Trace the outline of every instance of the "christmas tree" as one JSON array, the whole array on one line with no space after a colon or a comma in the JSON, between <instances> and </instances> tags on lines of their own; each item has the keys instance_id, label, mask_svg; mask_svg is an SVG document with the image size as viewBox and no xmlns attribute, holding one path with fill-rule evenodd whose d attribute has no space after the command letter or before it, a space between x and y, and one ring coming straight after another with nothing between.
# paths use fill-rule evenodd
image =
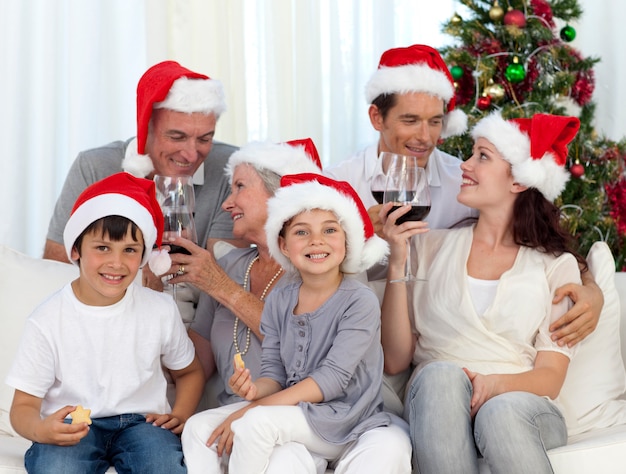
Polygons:
<instances>
[{"instance_id":1,"label":"christmas tree","mask_svg":"<svg viewBox=\"0 0 626 474\"><path fill-rule=\"evenodd\" d=\"M595 85L593 67L600 59L585 57L569 44L575 37L576 31L569 23L581 17L582 11L577 0L459 0L467 8L466 19L456 13L444 26L444 32L454 37L454 44L440 50L455 81L457 104L468 114L470 128L481 118L497 109L506 118L529 117L538 112L578 116L581 122L580 132L570 146L567 166L572 176L565 190L556 202L562 211L564 223L575 237L581 255L586 255L594 241L605 240L613 252L618 270L626 269L626 180L624 170L626 155L626 139L616 142L597 134L593 126L595 107L592 96ZM471 155L472 139L467 135L447 139L440 148L464 159Z\"/></svg>"}]
</instances>

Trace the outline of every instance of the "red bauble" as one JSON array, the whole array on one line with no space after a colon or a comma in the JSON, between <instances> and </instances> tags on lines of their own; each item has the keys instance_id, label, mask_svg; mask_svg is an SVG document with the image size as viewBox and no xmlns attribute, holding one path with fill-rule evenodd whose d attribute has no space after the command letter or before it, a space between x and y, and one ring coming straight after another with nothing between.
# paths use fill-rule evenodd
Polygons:
<instances>
[{"instance_id":1,"label":"red bauble","mask_svg":"<svg viewBox=\"0 0 626 474\"><path fill-rule=\"evenodd\" d=\"M570 171L571 175L575 178L579 178L583 176L585 172L584 166L579 163L575 163L577 164L572 165L570 169Z\"/></svg>"},{"instance_id":2,"label":"red bauble","mask_svg":"<svg viewBox=\"0 0 626 474\"><path fill-rule=\"evenodd\" d=\"M481 110L487 110L491 105L491 101L492 101L491 97L487 95L488 96L481 96L477 101L477 107Z\"/></svg>"},{"instance_id":3,"label":"red bauble","mask_svg":"<svg viewBox=\"0 0 626 474\"><path fill-rule=\"evenodd\" d=\"M526 25L526 20L525 16L523 12L519 10L509 10L505 15L503 21L504 25L511 25L516 26L523 29Z\"/></svg>"}]
</instances>

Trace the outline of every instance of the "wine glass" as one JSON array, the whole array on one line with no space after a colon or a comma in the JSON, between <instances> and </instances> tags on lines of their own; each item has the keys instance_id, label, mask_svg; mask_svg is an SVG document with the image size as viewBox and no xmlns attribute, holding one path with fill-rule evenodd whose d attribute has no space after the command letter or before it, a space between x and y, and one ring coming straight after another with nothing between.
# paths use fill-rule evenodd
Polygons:
<instances>
[{"instance_id":1,"label":"wine glass","mask_svg":"<svg viewBox=\"0 0 626 474\"><path fill-rule=\"evenodd\" d=\"M189 253L185 248L171 243L175 237L183 237L197 244L197 235L194 217L195 198L192 177L188 176L174 176L154 175L157 199L163 212L164 224L162 243L170 247L170 253ZM176 301L176 284L172 284L172 295Z\"/></svg>"},{"instance_id":2,"label":"wine glass","mask_svg":"<svg viewBox=\"0 0 626 474\"><path fill-rule=\"evenodd\" d=\"M431 206L430 193L424 168L418 166L416 156L395 155L390 162L387 173L387 179L384 196L384 202L394 202L390 213L405 205L410 204L411 208L408 212L397 219L395 224L399 225L408 221L418 221L423 219L429 214ZM402 279L390 281L416 281L411 272L411 249L410 240L407 240L407 255L405 275Z\"/></svg>"},{"instance_id":3,"label":"wine glass","mask_svg":"<svg viewBox=\"0 0 626 474\"><path fill-rule=\"evenodd\" d=\"M370 188L372 195L378 204L383 204L384 200L384 193L386 185L387 175L387 171L390 165L397 155L397 154L389 152L381 152L379 156L379 160L381 163L381 167L383 171L383 174L377 174L372 180L370 184Z\"/></svg>"}]
</instances>

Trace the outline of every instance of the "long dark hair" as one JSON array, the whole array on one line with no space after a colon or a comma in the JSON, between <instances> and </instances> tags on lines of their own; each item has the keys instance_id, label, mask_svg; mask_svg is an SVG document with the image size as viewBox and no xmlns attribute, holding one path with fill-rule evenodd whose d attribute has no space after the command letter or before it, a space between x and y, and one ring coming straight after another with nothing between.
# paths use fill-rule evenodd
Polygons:
<instances>
[{"instance_id":1,"label":"long dark hair","mask_svg":"<svg viewBox=\"0 0 626 474\"><path fill-rule=\"evenodd\" d=\"M586 260L574 250L574 240L570 233L561 226L559 208L549 201L535 188L530 188L519 194L515 201L513 213L513 237L516 244L528 247L558 256L566 252L571 253L579 263L583 272L587 270Z\"/></svg>"}]
</instances>

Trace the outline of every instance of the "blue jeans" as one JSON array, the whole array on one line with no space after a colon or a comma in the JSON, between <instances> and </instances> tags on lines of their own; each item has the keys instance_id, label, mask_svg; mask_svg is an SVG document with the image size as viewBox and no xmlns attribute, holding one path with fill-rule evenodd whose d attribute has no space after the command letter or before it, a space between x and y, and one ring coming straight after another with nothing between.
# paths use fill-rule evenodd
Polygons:
<instances>
[{"instance_id":1,"label":"blue jeans","mask_svg":"<svg viewBox=\"0 0 626 474\"><path fill-rule=\"evenodd\" d=\"M473 422L470 416L470 402L472 394L472 385L465 373L457 365L446 362L434 362L425 366L414 378L408 390L405 405L405 417L409 423L416 470L421 474L435 473L440 474L478 474L478 453L483 456L493 474L503 473L512 474L540 474L553 472L546 450L567 444L567 431L563 416L555 405L545 398L526 392L510 392L499 395L487 401L479 410Z\"/></svg>"},{"instance_id":2,"label":"blue jeans","mask_svg":"<svg viewBox=\"0 0 626 474\"><path fill-rule=\"evenodd\" d=\"M188 472L184 465L180 438L168 430L146 423L144 415L127 414L117 416L93 419L88 435L77 444L72 446L63 446L35 443L29 448L25 455L25 468L30 473L69 474L104 473L112 464L118 473L173 474L182 474Z\"/></svg>"}]
</instances>

